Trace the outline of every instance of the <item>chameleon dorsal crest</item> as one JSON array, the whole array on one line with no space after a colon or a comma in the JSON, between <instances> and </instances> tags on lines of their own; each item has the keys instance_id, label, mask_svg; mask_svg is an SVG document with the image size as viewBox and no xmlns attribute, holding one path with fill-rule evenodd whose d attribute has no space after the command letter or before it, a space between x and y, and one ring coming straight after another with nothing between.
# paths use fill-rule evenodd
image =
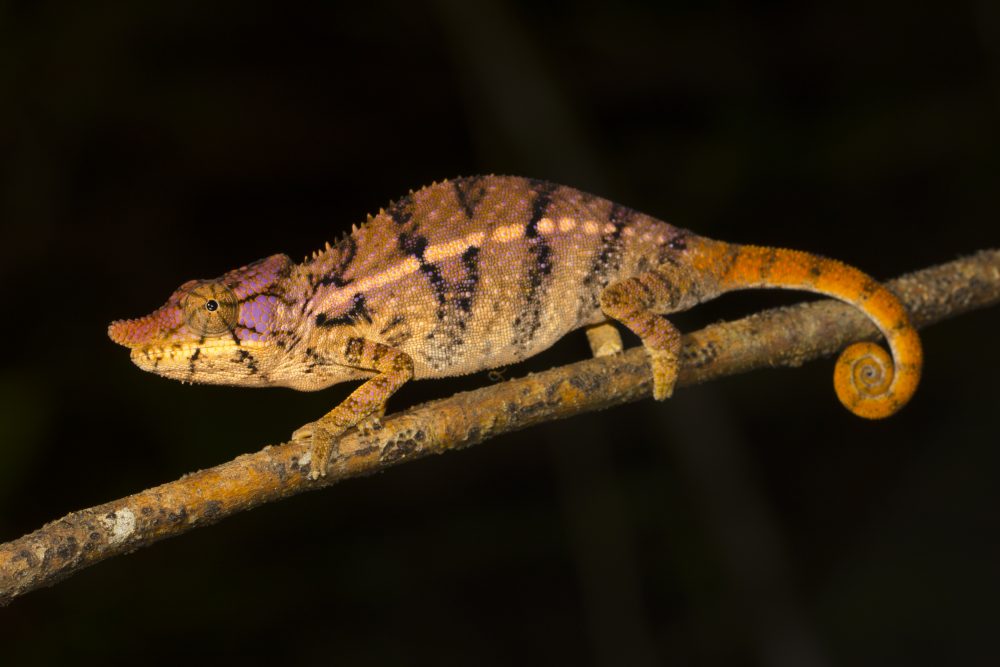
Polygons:
<instances>
[{"instance_id":1,"label":"chameleon dorsal crest","mask_svg":"<svg viewBox=\"0 0 1000 667\"><path fill-rule=\"evenodd\" d=\"M398 199L337 242L296 264L280 253L227 273L215 280L186 282L158 309L146 317L112 323L108 335L131 350L131 359L141 368L182 381L249 386L283 386L312 391L345 381L366 380L341 405L294 436L313 445L310 476L325 474L331 443L341 433L384 411L387 399L407 380L464 374L509 365L538 353L572 330L586 327L596 353L620 350L618 335L609 336L608 322L619 322L640 336L651 358L655 399L664 399L671 394L679 366L680 332L664 317L729 291L752 288L798 289L833 296L862 310L881 329L893 356L874 343L857 343L843 351L834 372L836 394L849 410L865 418L886 417L901 408L917 390L923 358L919 339L900 300L875 280L845 264L803 252L716 242L596 196L542 181L509 176L476 176L437 183Z\"/></svg>"}]
</instances>

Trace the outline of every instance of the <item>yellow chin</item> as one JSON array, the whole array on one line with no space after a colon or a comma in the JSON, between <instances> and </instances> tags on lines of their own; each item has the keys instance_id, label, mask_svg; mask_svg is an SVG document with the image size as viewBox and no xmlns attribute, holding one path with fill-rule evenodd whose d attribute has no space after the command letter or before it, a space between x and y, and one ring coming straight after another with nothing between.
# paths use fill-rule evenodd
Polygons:
<instances>
[{"instance_id":1,"label":"yellow chin","mask_svg":"<svg viewBox=\"0 0 1000 667\"><path fill-rule=\"evenodd\" d=\"M244 351L253 355L266 346L262 343L255 341L246 341L237 346L232 340L208 340L201 344L174 344L162 347L147 346L132 349L130 353L131 362L143 370L174 379L190 382L217 384L230 384L239 378L248 378L256 374L240 362L239 352ZM259 372L260 366L254 366ZM259 363L254 358L254 364Z\"/></svg>"}]
</instances>

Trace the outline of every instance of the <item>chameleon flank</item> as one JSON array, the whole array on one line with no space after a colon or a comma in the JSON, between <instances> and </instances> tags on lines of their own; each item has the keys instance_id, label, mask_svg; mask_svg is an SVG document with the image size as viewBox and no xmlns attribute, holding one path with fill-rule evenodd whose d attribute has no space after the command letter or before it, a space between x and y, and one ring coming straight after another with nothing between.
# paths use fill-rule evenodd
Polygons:
<instances>
[{"instance_id":1,"label":"chameleon flank","mask_svg":"<svg viewBox=\"0 0 1000 667\"><path fill-rule=\"evenodd\" d=\"M297 265L281 253L229 272L215 280L187 281L158 310L143 318L115 322L108 328L111 339L131 349L131 358L140 368L182 381L247 386L281 386L313 391L347 380L365 380L348 398L317 422L295 432L294 438L312 444L311 477L325 474L333 440L343 432L383 413L387 399L407 380L464 374L511 364L538 353L572 330L585 327L596 355L619 351L622 343L609 321L620 322L638 335L651 355L655 399L670 397L678 372L681 333L662 315L684 310L728 291L751 288L789 288L826 294L854 305L874 321L887 341L893 357L873 343L856 343L842 352L833 375L837 395L848 409L866 419L892 415L911 398L919 381L922 358L920 342L903 306L886 288L853 267L803 252L731 244L710 240L595 196L571 188L519 177L478 176L437 183L403 197L340 240Z\"/></svg>"}]
</instances>

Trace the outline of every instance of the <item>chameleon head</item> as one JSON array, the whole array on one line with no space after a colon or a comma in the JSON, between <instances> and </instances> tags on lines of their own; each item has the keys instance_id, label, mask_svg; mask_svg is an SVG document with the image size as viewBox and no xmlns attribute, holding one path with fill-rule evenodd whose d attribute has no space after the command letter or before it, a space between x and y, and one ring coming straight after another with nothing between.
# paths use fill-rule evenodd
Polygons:
<instances>
[{"instance_id":1,"label":"chameleon head","mask_svg":"<svg viewBox=\"0 0 1000 667\"><path fill-rule=\"evenodd\" d=\"M215 280L192 280L181 285L159 309L144 317L113 322L107 331L113 341L130 348L132 361L142 369L182 381L217 384L262 385L272 384L269 378L280 361L279 349L270 342L280 321L285 301L281 286L293 264L286 255L278 254L229 272Z\"/></svg>"}]
</instances>

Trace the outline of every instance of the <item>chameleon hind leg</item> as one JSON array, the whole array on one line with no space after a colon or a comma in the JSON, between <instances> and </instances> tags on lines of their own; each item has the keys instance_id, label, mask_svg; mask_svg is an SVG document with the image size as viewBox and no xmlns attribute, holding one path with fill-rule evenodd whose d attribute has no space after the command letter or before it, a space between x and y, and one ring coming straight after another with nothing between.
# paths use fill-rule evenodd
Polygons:
<instances>
[{"instance_id":1,"label":"chameleon hind leg","mask_svg":"<svg viewBox=\"0 0 1000 667\"><path fill-rule=\"evenodd\" d=\"M375 424L385 411L386 402L404 383L413 378L413 362L411 357L400 350L363 338L349 338L341 349L337 363L377 373L358 387L341 403L317 421L306 425L294 432L292 436L293 441L309 444L311 448L310 479L325 476L330 460L334 440L352 427L364 428Z\"/></svg>"},{"instance_id":2,"label":"chameleon hind leg","mask_svg":"<svg viewBox=\"0 0 1000 667\"><path fill-rule=\"evenodd\" d=\"M620 322L640 337L650 356L653 378L653 395L656 400L663 400L671 396L677 379L680 363L681 335L678 329L660 314L682 310L696 302L691 276L672 265L666 265L610 285L600 294L600 306L606 315Z\"/></svg>"}]
</instances>

